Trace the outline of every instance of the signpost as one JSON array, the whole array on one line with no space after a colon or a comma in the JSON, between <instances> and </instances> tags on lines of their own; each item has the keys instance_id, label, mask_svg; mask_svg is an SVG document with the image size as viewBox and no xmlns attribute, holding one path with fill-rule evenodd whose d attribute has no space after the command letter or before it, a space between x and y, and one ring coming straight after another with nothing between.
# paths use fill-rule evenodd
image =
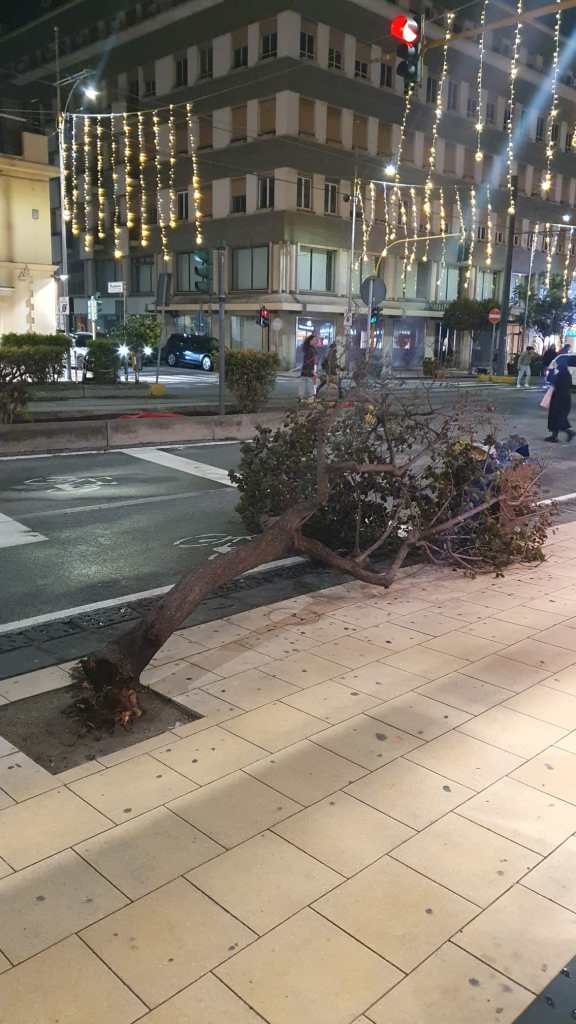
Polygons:
<instances>
[{"instance_id":1,"label":"signpost","mask_svg":"<svg viewBox=\"0 0 576 1024\"><path fill-rule=\"evenodd\" d=\"M98 302L96 296L91 296L88 300L88 318L91 323L92 338L96 339L96 329L98 314Z\"/></svg>"},{"instance_id":2,"label":"signpost","mask_svg":"<svg viewBox=\"0 0 576 1024\"><path fill-rule=\"evenodd\" d=\"M494 366L495 336L496 328L500 321L502 316L500 308L494 307L488 311L488 319L492 327L492 331L490 355L490 370L492 373Z\"/></svg>"},{"instance_id":3,"label":"signpost","mask_svg":"<svg viewBox=\"0 0 576 1024\"><path fill-rule=\"evenodd\" d=\"M126 309L127 299L126 290L124 286L124 281L108 281L107 286L108 294L115 295L123 295L123 323L125 328L127 315L127 307Z\"/></svg>"}]
</instances>

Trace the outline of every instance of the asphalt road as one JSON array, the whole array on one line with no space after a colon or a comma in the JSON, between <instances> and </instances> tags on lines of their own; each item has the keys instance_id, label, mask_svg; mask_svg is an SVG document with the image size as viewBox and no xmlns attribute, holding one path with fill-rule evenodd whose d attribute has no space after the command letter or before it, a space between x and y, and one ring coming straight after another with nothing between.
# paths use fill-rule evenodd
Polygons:
<instances>
[{"instance_id":1,"label":"asphalt road","mask_svg":"<svg viewBox=\"0 0 576 1024\"><path fill-rule=\"evenodd\" d=\"M227 481L227 471L238 464L240 445L235 443L119 451L102 454L78 454L0 460L0 625L141 593L172 584L185 568L195 565L242 541L245 532L235 510L237 492ZM461 399L468 403L479 425L487 413L497 422L500 436L515 430L529 438L534 456L544 460L543 496L557 496L576 491L576 444L545 445L545 414L539 409L540 391L439 389L432 399L438 407L450 412ZM567 505L568 514L576 518L576 499L573 514Z\"/></svg>"}]
</instances>

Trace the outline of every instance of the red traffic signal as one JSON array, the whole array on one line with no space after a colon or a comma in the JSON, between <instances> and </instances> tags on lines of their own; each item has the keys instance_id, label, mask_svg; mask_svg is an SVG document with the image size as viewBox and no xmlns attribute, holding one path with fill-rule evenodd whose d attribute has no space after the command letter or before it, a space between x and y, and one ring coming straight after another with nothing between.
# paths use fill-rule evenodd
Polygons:
<instances>
[{"instance_id":1,"label":"red traffic signal","mask_svg":"<svg viewBox=\"0 0 576 1024\"><path fill-rule=\"evenodd\" d=\"M413 46L419 39L420 33L417 21L413 18L403 15L399 15L392 20L390 26L390 33L392 36L408 46Z\"/></svg>"}]
</instances>

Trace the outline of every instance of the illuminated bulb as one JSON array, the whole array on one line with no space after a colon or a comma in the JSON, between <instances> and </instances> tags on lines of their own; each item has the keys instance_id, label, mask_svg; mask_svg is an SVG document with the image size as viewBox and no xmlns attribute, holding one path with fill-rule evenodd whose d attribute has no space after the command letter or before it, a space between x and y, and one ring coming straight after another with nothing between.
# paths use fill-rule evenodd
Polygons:
<instances>
[{"instance_id":1,"label":"illuminated bulb","mask_svg":"<svg viewBox=\"0 0 576 1024\"><path fill-rule=\"evenodd\" d=\"M71 221L72 217L71 213L68 209L64 213L64 220L67 222Z\"/></svg>"},{"instance_id":2,"label":"illuminated bulb","mask_svg":"<svg viewBox=\"0 0 576 1024\"><path fill-rule=\"evenodd\" d=\"M116 249L114 252L114 256L117 260L118 259L122 258L123 254L121 250Z\"/></svg>"},{"instance_id":3,"label":"illuminated bulb","mask_svg":"<svg viewBox=\"0 0 576 1024\"><path fill-rule=\"evenodd\" d=\"M475 161L479 163L483 161L483 155L482 151L478 150L475 154Z\"/></svg>"},{"instance_id":4,"label":"illuminated bulb","mask_svg":"<svg viewBox=\"0 0 576 1024\"><path fill-rule=\"evenodd\" d=\"M483 127L483 124L480 120L476 125L476 130L478 131L482 131Z\"/></svg>"}]
</instances>

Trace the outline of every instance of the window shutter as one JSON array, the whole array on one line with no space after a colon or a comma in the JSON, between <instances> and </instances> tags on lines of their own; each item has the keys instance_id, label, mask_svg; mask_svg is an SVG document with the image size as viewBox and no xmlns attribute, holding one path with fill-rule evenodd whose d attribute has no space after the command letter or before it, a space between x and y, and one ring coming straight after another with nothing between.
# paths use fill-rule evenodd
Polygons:
<instances>
[{"instance_id":1,"label":"window shutter","mask_svg":"<svg viewBox=\"0 0 576 1024\"><path fill-rule=\"evenodd\" d=\"M315 136L315 104L313 100L300 97L299 106L299 134Z\"/></svg>"},{"instance_id":2,"label":"window shutter","mask_svg":"<svg viewBox=\"0 0 576 1024\"><path fill-rule=\"evenodd\" d=\"M276 102L275 98L265 99L259 102L259 134L264 135L275 134L276 129L275 125L276 119Z\"/></svg>"}]
</instances>

